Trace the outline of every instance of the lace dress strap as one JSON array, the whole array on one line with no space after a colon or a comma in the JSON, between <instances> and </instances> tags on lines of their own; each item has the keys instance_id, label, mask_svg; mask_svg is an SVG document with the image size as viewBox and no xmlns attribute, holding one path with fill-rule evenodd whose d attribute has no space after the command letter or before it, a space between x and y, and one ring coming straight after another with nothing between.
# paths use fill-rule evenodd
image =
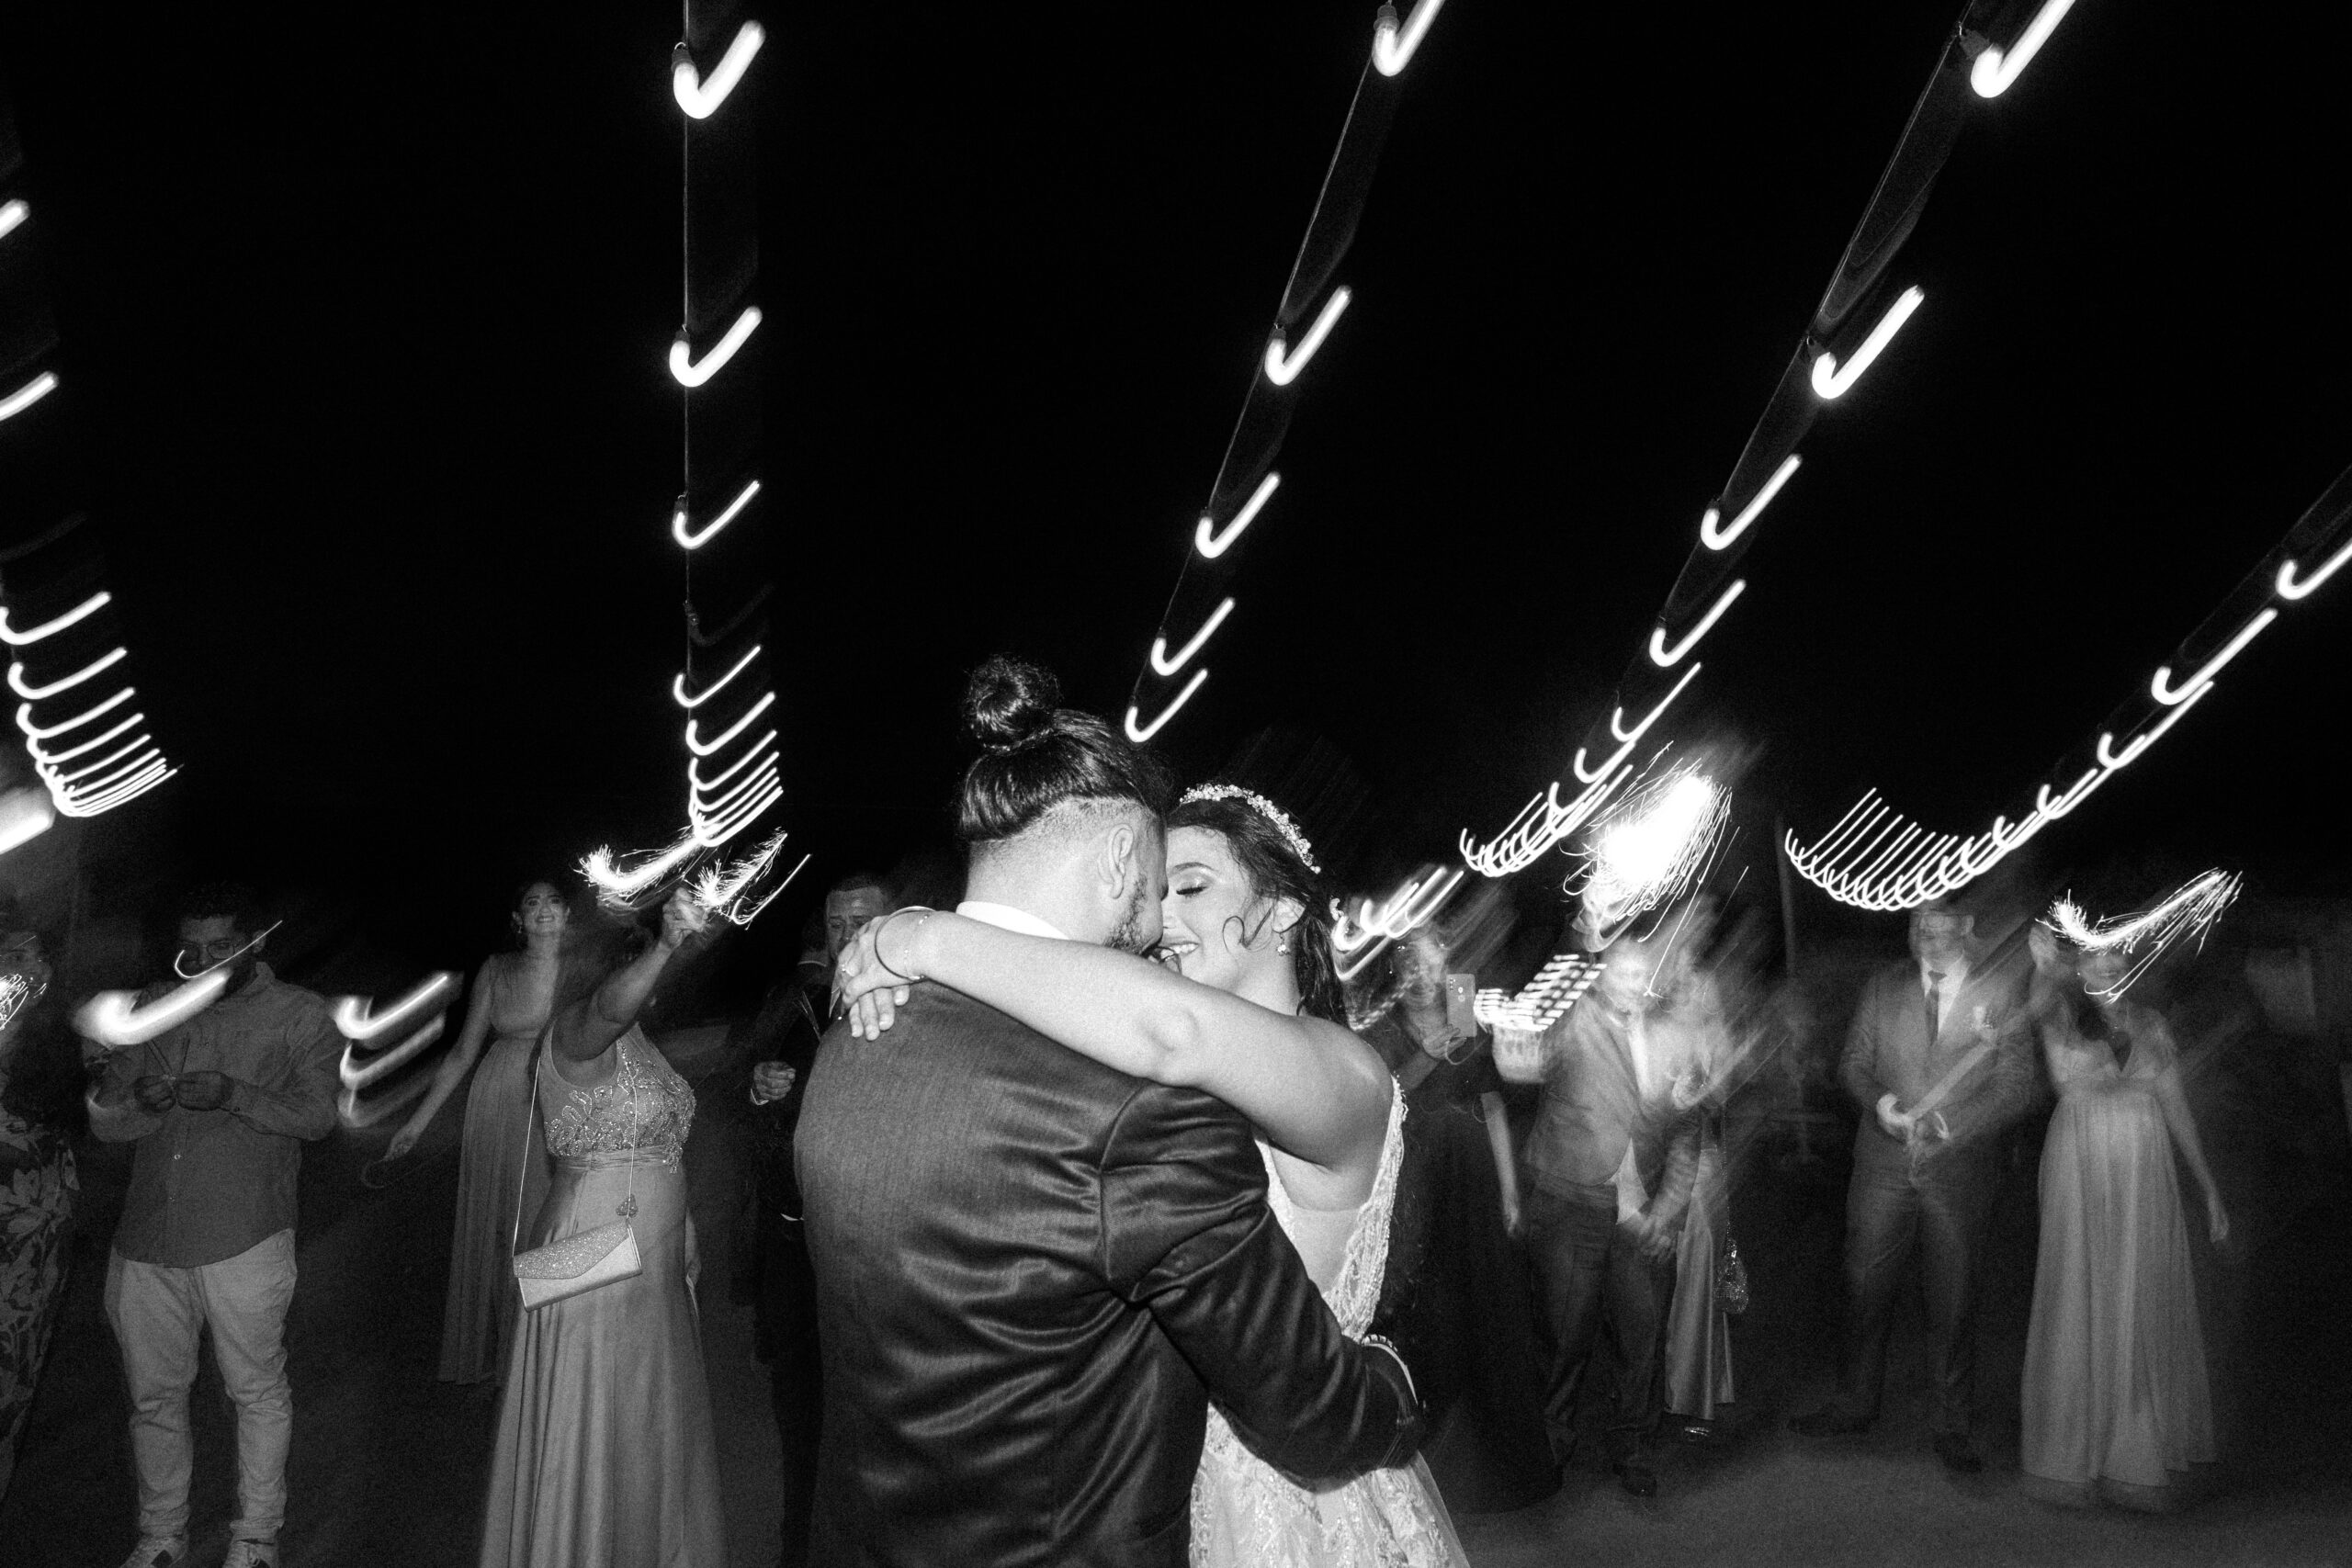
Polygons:
<instances>
[{"instance_id":1,"label":"lace dress strap","mask_svg":"<svg viewBox=\"0 0 2352 1568\"><path fill-rule=\"evenodd\" d=\"M1369 1330L1381 1293L1386 1265L1396 1189L1403 1153L1402 1129L1407 1111L1401 1087L1392 1079L1392 1101L1376 1178L1349 1237L1341 1267L1325 1298L1345 1334L1359 1338Z\"/></svg>"}]
</instances>

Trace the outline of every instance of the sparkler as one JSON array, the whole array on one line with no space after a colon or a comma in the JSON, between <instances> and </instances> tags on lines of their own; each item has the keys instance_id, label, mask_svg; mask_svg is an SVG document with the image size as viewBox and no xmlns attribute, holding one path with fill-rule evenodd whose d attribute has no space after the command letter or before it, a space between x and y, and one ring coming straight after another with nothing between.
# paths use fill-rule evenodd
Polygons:
<instances>
[{"instance_id":1,"label":"sparkler","mask_svg":"<svg viewBox=\"0 0 2352 1568\"><path fill-rule=\"evenodd\" d=\"M2143 913L2102 920L2093 927L2082 909L2067 897L2053 903L2042 925L2079 949L2088 952L2119 953L2132 960L2125 973L2107 987L2093 987L2089 993L2103 1001L2116 1001L2170 946L2192 935L2201 947L2203 939L2241 892L2242 877L2215 869L2203 873Z\"/></svg>"},{"instance_id":2,"label":"sparkler","mask_svg":"<svg viewBox=\"0 0 2352 1568\"><path fill-rule=\"evenodd\" d=\"M1593 931L1604 945L1637 916L1679 899L1695 884L1712 860L1728 818L1729 795L1691 763L1684 763L1636 786L1594 822L1588 856L1589 870L1580 896Z\"/></svg>"},{"instance_id":3,"label":"sparkler","mask_svg":"<svg viewBox=\"0 0 2352 1568\"><path fill-rule=\"evenodd\" d=\"M704 837L693 827L665 850L619 862L608 848L596 848L580 863L583 878L597 890L598 901L614 911L633 911L651 904L673 882L684 882L695 902L708 915L740 926L750 924L809 861L808 855L773 886L753 899L750 890L770 871L787 835L780 830L750 854L728 867L715 858L714 852L781 793L770 783L764 798L755 793L749 810L737 807L738 819L722 836Z\"/></svg>"}]
</instances>

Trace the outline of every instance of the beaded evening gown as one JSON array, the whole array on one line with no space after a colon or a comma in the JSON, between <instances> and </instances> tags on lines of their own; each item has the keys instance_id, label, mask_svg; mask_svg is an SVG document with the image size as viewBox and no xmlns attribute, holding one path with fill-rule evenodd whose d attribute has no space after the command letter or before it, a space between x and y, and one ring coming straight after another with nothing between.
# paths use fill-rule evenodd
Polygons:
<instances>
[{"instance_id":1,"label":"beaded evening gown","mask_svg":"<svg viewBox=\"0 0 2352 1568\"><path fill-rule=\"evenodd\" d=\"M2177 1499L2190 1465L2215 1459L2209 1385L2187 1228L2160 1093L2178 1092L2174 1049L2161 1019L2146 1009L2126 1005L2120 1025L2132 1046L2120 1066L2109 1043L2053 1029L2044 1045L2058 1099L2041 1165L2041 1227L2022 1386L2022 1463L2027 1489L2056 1501L2087 1501L2098 1496L2133 1506L2165 1507Z\"/></svg>"},{"instance_id":2,"label":"beaded evening gown","mask_svg":"<svg viewBox=\"0 0 2352 1568\"><path fill-rule=\"evenodd\" d=\"M550 1065L538 1075L537 1091L553 1166L548 1201L523 1240L527 1249L610 1223L628 1206L643 1271L524 1314L503 1393L485 1519L481 1568L718 1568L727 1562L709 1398L701 1355L694 1288L696 1260L682 1158L695 1098L634 1026L614 1044L614 1077L594 1091L571 1088Z\"/></svg>"},{"instance_id":3,"label":"beaded evening gown","mask_svg":"<svg viewBox=\"0 0 2352 1568\"><path fill-rule=\"evenodd\" d=\"M1317 1493L1298 1487L1248 1450L1214 1405L1191 1499L1191 1562L1197 1568L1467 1568L1467 1561L1424 1462L1376 1471ZM1380 1297L1403 1145L1404 1100L1399 1092L1394 1098L1385 1147L1372 1192L1354 1215L1334 1278L1317 1281L1344 1333L1358 1338L1367 1332ZM1302 1216L1291 1201L1263 1145L1269 1177L1269 1206L1295 1246L1315 1216Z\"/></svg>"},{"instance_id":4,"label":"beaded evening gown","mask_svg":"<svg viewBox=\"0 0 2352 1568\"><path fill-rule=\"evenodd\" d=\"M474 1072L467 1100L438 1377L444 1382L474 1382L499 1378L505 1370L521 1303L510 1262L518 1213L526 1228L537 1214L548 1186L545 1141L531 1110L531 1066L534 1046L547 1021L544 1006L535 1008L513 979L515 959L496 959L488 996L493 1036Z\"/></svg>"}]
</instances>

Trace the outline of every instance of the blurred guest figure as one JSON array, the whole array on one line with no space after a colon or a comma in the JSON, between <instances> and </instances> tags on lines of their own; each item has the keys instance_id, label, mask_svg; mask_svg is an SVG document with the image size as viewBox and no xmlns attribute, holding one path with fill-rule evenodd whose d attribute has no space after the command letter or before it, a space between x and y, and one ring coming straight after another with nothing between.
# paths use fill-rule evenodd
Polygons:
<instances>
[{"instance_id":1,"label":"blurred guest figure","mask_svg":"<svg viewBox=\"0 0 2352 1568\"><path fill-rule=\"evenodd\" d=\"M795 976L773 987L754 1021L750 1100L754 1108L753 1237L757 1352L770 1366L773 1406L780 1440L783 1487L782 1565L806 1562L822 1416L821 1365L816 1325L816 1293L803 1225L803 1209L793 1165L793 1146L807 1077L828 1018L833 964L867 922L895 907L883 877L859 870L838 880L824 897L819 966L805 954Z\"/></svg>"},{"instance_id":2,"label":"blurred guest figure","mask_svg":"<svg viewBox=\"0 0 2352 1568\"><path fill-rule=\"evenodd\" d=\"M1501 1085L1486 1036L1470 1010L1475 977L1451 972L1445 938L1432 926L1421 926L1394 949L1394 1003L1361 1031L1395 1075L1408 1108L1381 1317L1397 1324L1433 1429L1423 1453L1439 1490L1456 1512L1501 1512L1530 1506L1556 1488L1557 1476L1546 1455L1533 1301L1524 1268L1510 1242L1521 1224L1519 1179Z\"/></svg>"},{"instance_id":3,"label":"blurred guest figure","mask_svg":"<svg viewBox=\"0 0 2352 1568\"><path fill-rule=\"evenodd\" d=\"M548 1187L545 1144L531 1111L531 1054L548 1018L570 908L560 884L551 877L523 884L509 912L518 950L489 956L475 974L461 1036L437 1066L430 1089L388 1147L390 1158L407 1154L478 1061L481 1065L467 1096L438 1378L466 1383L498 1381L505 1370L521 1302L510 1264L517 1217L535 1218Z\"/></svg>"},{"instance_id":4,"label":"blurred guest figure","mask_svg":"<svg viewBox=\"0 0 2352 1568\"><path fill-rule=\"evenodd\" d=\"M1666 1436L1701 1445L1715 1439L1718 1409L1736 1399L1727 1317L1719 1290L1724 1249L1730 1242L1729 1180L1724 1130L1724 1106L1744 1065L1736 1059L1715 976L1694 958L1709 934L1709 923L1695 915L1679 929L1657 986L1665 993L1653 1011L1660 1055L1669 1066L1674 1105L1692 1116L1696 1145L1690 1197L1677 1238L1670 1306L1664 1328L1662 1399Z\"/></svg>"},{"instance_id":5,"label":"blurred guest figure","mask_svg":"<svg viewBox=\"0 0 2352 1568\"><path fill-rule=\"evenodd\" d=\"M2001 1133L2030 1107L2037 1090L2025 1020L2013 976L1975 961L1971 915L1939 899L1914 909L1909 922L1912 960L1883 969L1865 983L1838 1070L1846 1092L1862 1111L1849 1195L1845 1268L1849 1315L1836 1400L1791 1422L1807 1437L1866 1431L1880 1410L1889 1328L1898 1289L1917 1243L1933 1348L1935 1405L1930 1428L1938 1458L1956 1473L1980 1472L1984 1461L1973 1443L1975 1292L2001 1162Z\"/></svg>"},{"instance_id":6,"label":"blurred guest figure","mask_svg":"<svg viewBox=\"0 0 2352 1568\"><path fill-rule=\"evenodd\" d=\"M43 1005L52 976L44 939L11 906L0 903L0 1496L5 1498L62 1293L68 1258L66 1243L78 1189L71 1145L87 1124L77 1045L51 1006Z\"/></svg>"},{"instance_id":7,"label":"blurred guest figure","mask_svg":"<svg viewBox=\"0 0 2352 1568\"><path fill-rule=\"evenodd\" d=\"M285 1470L293 1420L282 1330L296 1284L296 1190L302 1142L322 1138L334 1125L340 1039L322 998L277 979L261 957L268 934L252 891L232 884L196 888L182 904L176 968L185 976L225 968L228 988L205 1010L153 1040L112 1054L91 1107L92 1126L101 1140L136 1143L130 1180L109 1262L104 1303L121 1350L130 1398L130 1433L138 1482L141 1539L124 1568L168 1568L187 1557L193 1449L187 1403L205 1328L237 1416L240 1503L224 1568L271 1568L286 1506Z\"/></svg>"},{"instance_id":8,"label":"blurred guest figure","mask_svg":"<svg viewBox=\"0 0 2352 1568\"><path fill-rule=\"evenodd\" d=\"M1622 1487L1635 1497L1656 1495L1653 1445L1658 1415L1660 1332L1670 1293L1677 1232L1690 1197L1696 1158L1696 1125L1673 1101L1675 1055L1659 1032L1651 985L1656 961L1644 944L1622 940L1607 951L1599 984L1543 1037L1498 1042L1514 1076L1529 1077L1529 1056L1539 1053L1543 1097L1528 1155L1536 1185L1527 1202L1526 1230L1555 1348L1547 1391L1546 1419L1553 1460L1564 1468L1574 1456L1578 1394L1597 1345L1606 1348L1616 1399L1604 1427L1609 1460Z\"/></svg>"},{"instance_id":9,"label":"blurred guest figure","mask_svg":"<svg viewBox=\"0 0 2352 1568\"><path fill-rule=\"evenodd\" d=\"M694 1091L646 1039L635 1021L673 957L709 918L683 888L663 906L658 939L631 953L642 931L582 919L566 940L532 1088L553 1165L549 1194L524 1243L532 1251L626 1220L640 1269L527 1310L515 1340L503 1397L484 1524L482 1568L639 1568L642 1565L720 1563L727 1559L717 1485L716 1450L694 1297L696 1259L682 1157L695 1104Z\"/></svg>"},{"instance_id":10,"label":"blurred guest figure","mask_svg":"<svg viewBox=\"0 0 2352 1568\"><path fill-rule=\"evenodd\" d=\"M2037 958L2067 965L2040 1017L2041 1049L2059 1098L2041 1162L2041 1229L2023 1376L2022 1462L2028 1492L2049 1500L2083 1505L2103 1498L2132 1508L2165 1509L2184 1501L2190 1465L2214 1460L2213 1421L2188 1233L2173 1163L2176 1150L2203 1191L2209 1236L2218 1246L2230 1225L2181 1087L2173 1036L2157 1012L2121 995L2130 960L2115 950L2075 951L2036 927Z\"/></svg>"}]
</instances>

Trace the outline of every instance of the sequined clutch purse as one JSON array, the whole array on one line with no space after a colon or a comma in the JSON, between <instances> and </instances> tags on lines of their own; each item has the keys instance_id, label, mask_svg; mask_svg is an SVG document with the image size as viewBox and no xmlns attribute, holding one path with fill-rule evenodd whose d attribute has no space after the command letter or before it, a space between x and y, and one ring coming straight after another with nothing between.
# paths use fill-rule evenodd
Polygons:
<instances>
[{"instance_id":1,"label":"sequined clutch purse","mask_svg":"<svg viewBox=\"0 0 2352 1568\"><path fill-rule=\"evenodd\" d=\"M513 1265L526 1309L534 1309L610 1283L638 1276L643 1269L630 1220L625 1218L565 1237L514 1257Z\"/></svg>"},{"instance_id":2,"label":"sequined clutch purse","mask_svg":"<svg viewBox=\"0 0 2352 1568\"><path fill-rule=\"evenodd\" d=\"M1716 1283L1716 1303L1718 1309L1727 1315L1737 1315L1745 1312L1750 1303L1750 1287L1747 1270L1735 1240L1727 1235L1723 1255L1719 1262Z\"/></svg>"}]
</instances>

